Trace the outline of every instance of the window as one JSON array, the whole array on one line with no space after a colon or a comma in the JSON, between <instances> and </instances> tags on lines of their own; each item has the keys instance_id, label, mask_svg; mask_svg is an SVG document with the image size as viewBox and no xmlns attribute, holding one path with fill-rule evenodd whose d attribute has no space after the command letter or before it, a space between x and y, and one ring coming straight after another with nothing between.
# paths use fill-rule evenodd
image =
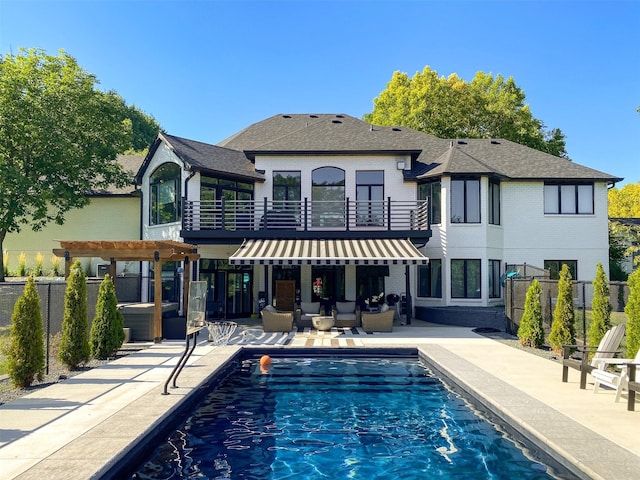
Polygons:
<instances>
[{"instance_id":1,"label":"window","mask_svg":"<svg viewBox=\"0 0 640 480\"><path fill-rule=\"evenodd\" d=\"M273 171L273 196L274 208L278 209L282 208L287 209L298 209L301 198L301 171Z\"/></svg>"},{"instance_id":2,"label":"window","mask_svg":"<svg viewBox=\"0 0 640 480\"><path fill-rule=\"evenodd\" d=\"M430 259L429 264L418 266L418 297L425 297L442 298L442 261L439 259Z\"/></svg>"},{"instance_id":3,"label":"window","mask_svg":"<svg viewBox=\"0 0 640 480\"><path fill-rule=\"evenodd\" d=\"M594 188L593 184L554 184L548 183L544 185L544 214L594 214Z\"/></svg>"},{"instance_id":4,"label":"window","mask_svg":"<svg viewBox=\"0 0 640 480\"><path fill-rule=\"evenodd\" d=\"M489 224L500 225L500 182L493 180L489 180Z\"/></svg>"},{"instance_id":5,"label":"window","mask_svg":"<svg viewBox=\"0 0 640 480\"><path fill-rule=\"evenodd\" d=\"M550 270L550 279L555 280L559 280L559 274L563 264L567 264L569 268L571 275L572 279L577 279L577 260L544 260L544 268Z\"/></svg>"},{"instance_id":6,"label":"window","mask_svg":"<svg viewBox=\"0 0 640 480\"><path fill-rule=\"evenodd\" d=\"M441 183L440 180L418 185L418 201L428 200L428 204L430 221L433 224L441 224Z\"/></svg>"},{"instance_id":7,"label":"window","mask_svg":"<svg viewBox=\"0 0 640 480\"><path fill-rule=\"evenodd\" d=\"M384 171L356 171L356 224L359 226L382 226L384 221Z\"/></svg>"},{"instance_id":8,"label":"window","mask_svg":"<svg viewBox=\"0 0 640 480\"><path fill-rule=\"evenodd\" d=\"M480 181L477 179L460 179L451 181L451 223L480 223Z\"/></svg>"},{"instance_id":9,"label":"window","mask_svg":"<svg viewBox=\"0 0 640 480\"><path fill-rule=\"evenodd\" d=\"M215 226L223 226L218 224L222 221L225 229L252 229L252 204L254 188L253 184L229 179L206 176L202 175L201 182L200 197L201 201L220 201L224 199L225 207L223 218L216 219Z\"/></svg>"},{"instance_id":10,"label":"window","mask_svg":"<svg viewBox=\"0 0 640 480\"><path fill-rule=\"evenodd\" d=\"M501 298L501 283L500 279L501 265L501 260L489 260L489 298Z\"/></svg>"},{"instance_id":11,"label":"window","mask_svg":"<svg viewBox=\"0 0 640 480\"><path fill-rule=\"evenodd\" d=\"M150 181L150 217L149 221L150 225L164 224L179 221L181 217L180 213L181 207L181 169L176 163L165 163L159 167L151 174Z\"/></svg>"},{"instance_id":12,"label":"window","mask_svg":"<svg viewBox=\"0 0 640 480\"><path fill-rule=\"evenodd\" d=\"M481 261L478 259L451 259L451 294L452 298L481 298Z\"/></svg>"},{"instance_id":13,"label":"window","mask_svg":"<svg viewBox=\"0 0 640 480\"><path fill-rule=\"evenodd\" d=\"M312 176L312 200L313 204L312 223L313 227L344 227L345 223L345 174L343 170L335 167L322 167L313 171Z\"/></svg>"}]
</instances>

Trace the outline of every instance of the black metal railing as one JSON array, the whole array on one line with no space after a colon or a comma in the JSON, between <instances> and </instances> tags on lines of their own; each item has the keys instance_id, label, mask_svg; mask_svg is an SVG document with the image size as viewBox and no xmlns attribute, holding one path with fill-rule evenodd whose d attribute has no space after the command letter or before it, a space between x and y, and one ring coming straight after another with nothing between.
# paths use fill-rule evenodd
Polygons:
<instances>
[{"instance_id":1,"label":"black metal railing","mask_svg":"<svg viewBox=\"0 0 640 480\"><path fill-rule=\"evenodd\" d=\"M275 201L266 199L245 201L247 200L183 201L183 230L190 231L221 230L226 231L267 230L330 231L429 230L428 201L399 201L390 199L379 201L352 201L348 199L337 201L328 200L318 201L310 201L306 198L301 201Z\"/></svg>"}]
</instances>

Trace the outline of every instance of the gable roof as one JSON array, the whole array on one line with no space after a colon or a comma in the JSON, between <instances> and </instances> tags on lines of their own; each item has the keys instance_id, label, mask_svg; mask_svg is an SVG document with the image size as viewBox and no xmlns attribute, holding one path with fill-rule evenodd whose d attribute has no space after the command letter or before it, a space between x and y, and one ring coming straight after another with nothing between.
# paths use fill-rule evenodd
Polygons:
<instances>
[{"instance_id":1,"label":"gable roof","mask_svg":"<svg viewBox=\"0 0 640 480\"><path fill-rule=\"evenodd\" d=\"M201 142L171 135L160 132L136 175L136 183L141 184L143 174L159 146L164 142L187 167L192 170L225 175L232 178L242 179L252 181L264 181L264 175L256 170L254 165L243 152Z\"/></svg>"},{"instance_id":2,"label":"gable roof","mask_svg":"<svg viewBox=\"0 0 640 480\"><path fill-rule=\"evenodd\" d=\"M143 155L119 155L116 159L130 178L130 184L124 187L120 188L112 186L106 189L100 190L94 190L89 192L89 196L107 196L116 195L120 196L139 195L139 191L136 189L134 180L136 174L143 162L145 158Z\"/></svg>"}]
</instances>

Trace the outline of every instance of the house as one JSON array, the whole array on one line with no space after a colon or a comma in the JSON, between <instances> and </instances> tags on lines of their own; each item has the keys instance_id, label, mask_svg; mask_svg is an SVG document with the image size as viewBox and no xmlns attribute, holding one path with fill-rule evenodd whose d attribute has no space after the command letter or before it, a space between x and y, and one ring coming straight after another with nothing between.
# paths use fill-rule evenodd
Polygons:
<instances>
[{"instance_id":1,"label":"house","mask_svg":"<svg viewBox=\"0 0 640 480\"><path fill-rule=\"evenodd\" d=\"M25 225L19 233L9 233L4 240L3 247L9 260L9 270L14 272L17 268L19 254L24 253L29 270L34 266L36 257L40 254L44 257L43 266L45 275L51 271L52 250L59 247L58 240L72 239L77 240L138 240L141 234L140 215L141 196L132 180L139 169L145 157L141 155L120 155L117 160L132 179L131 185L123 188L112 188L107 190L88 192L90 203L83 208L71 210L65 214L65 223L61 225L50 223L40 230L35 232ZM85 268L92 276L103 272L101 266L108 263L98 258L86 259ZM118 273L129 272L139 272L139 262L124 262L118 265ZM64 272L64 259L59 264Z\"/></svg>"},{"instance_id":2,"label":"house","mask_svg":"<svg viewBox=\"0 0 640 480\"><path fill-rule=\"evenodd\" d=\"M378 127L344 114L277 115L252 125L214 146L160 132L135 178L143 195L142 239L171 239L198 245L199 261L193 277L209 282L208 301L210 315L230 318L254 315L265 301L285 311L300 301L336 302L341 300L374 301L393 293L405 298L409 313L427 319L430 309L444 307L488 307L504 305L501 277L509 265L526 263L554 270L568 262L575 279L592 280L598 261L608 267L607 189L622 179L503 139L445 140L404 127ZM167 265L162 272L169 277L181 269L180 265Z\"/></svg>"}]
</instances>

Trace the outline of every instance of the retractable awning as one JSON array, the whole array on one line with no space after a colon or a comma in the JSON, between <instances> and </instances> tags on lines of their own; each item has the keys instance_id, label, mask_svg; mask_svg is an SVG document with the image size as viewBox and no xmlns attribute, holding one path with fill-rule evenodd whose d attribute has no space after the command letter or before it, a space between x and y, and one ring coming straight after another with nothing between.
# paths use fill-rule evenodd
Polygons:
<instances>
[{"instance_id":1,"label":"retractable awning","mask_svg":"<svg viewBox=\"0 0 640 480\"><path fill-rule=\"evenodd\" d=\"M356 265L427 264L429 260L408 239L368 239L348 240L344 239L330 240L282 240L264 239L262 240L246 240L242 245L229 259L230 264L237 265L257 264L268 265L278 264L301 265L305 264L320 265Z\"/></svg>"}]
</instances>

